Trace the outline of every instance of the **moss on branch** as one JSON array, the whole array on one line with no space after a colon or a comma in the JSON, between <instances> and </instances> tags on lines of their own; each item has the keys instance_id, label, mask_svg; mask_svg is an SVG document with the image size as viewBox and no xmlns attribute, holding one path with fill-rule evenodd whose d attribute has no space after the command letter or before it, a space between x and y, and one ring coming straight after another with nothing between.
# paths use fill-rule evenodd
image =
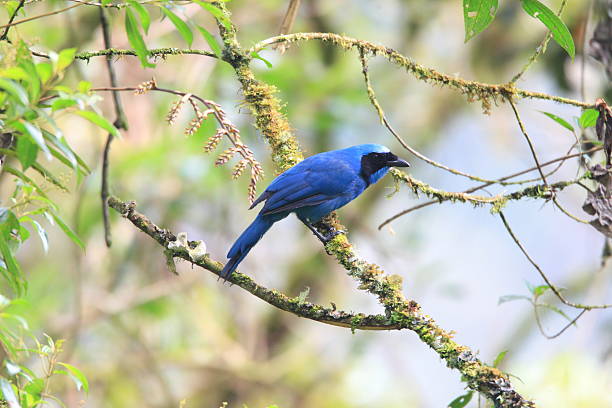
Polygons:
<instances>
[{"instance_id":1,"label":"moss on branch","mask_svg":"<svg viewBox=\"0 0 612 408\"><path fill-rule=\"evenodd\" d=\"M351 313L333 308L327 308L307 301L299 297L290 297L276 290L270 289L258 284L247 275L236 272L227 280L279 309L290 312L301 317L336 326L353 329L364 330L396 330L402 327L393 320L383 315L367 315L363 313ZM224 265L212 259L207 255L194 259L187 249L170 244L177 242L177 237L171 232L156 225L147 217L136 210L136 204L132 202L124 202L115 197L110 196L107 204L139 229L159 243L171 259L180 258L192 263L219 276ZM197 242L190 241L188 246L193 249L197 246Z\"/></svg>"},{"instance_id":2,"label":"moss on branch","mask_svg":"<svg viewBox=\"0 0 612 408\"><path fill-rule=\"evenodd\" d=\"M433 198L437 200L441 203L446 201L457 202L471 202L474 206L491 205L491 213L497 213L502 210L509 201L527 198L542 199L548 200L552 198L556 192L561 191L567 187L576 184L582 180L590 178L590 173L587 172L577 179L559 182L551 184L543 184L533 185L511 193L492 196L487 197L485 196L469 194L464 192L449 192L435 188L424 182L416 179L403 171L396 169L391 169L390 173L393 177L396 183L396 188L399 189L399 183L404 183L412 190L415 195L421 193L425 194L428 198Z\"/></svg>"},{"instance_id":3,"label":"moss on branch","mask_svg":"<svg viewBox=\"0 0 612 408\"><path fill-rule=\"evenodd\" d=\"M359 282L359 288L375 295L386 310L386 315L394 324L413 331L446 362L447 366L459 370L470 388L480 392L500 408L533 407L533 403L525 399L515 391L504 373L481 362L468 347L459 345L452 340L452 334L439 327L432 318L424 314L416 302L403 298L401 277L394 275L386 275L379 266L359 259L345 235L341 234L325 245L326 251L335 257L351 276ZM275 37L257 45L245 52L238 43L234 26L227 28L218 20L218 24L225 47L223 59L232 65L242 86L246 101L254 116L256 125L272 148L272 157L277 168L282 171L302 160L303 155L286 118L281 111L281 104L275 95L276 89L257 80L249 66L251 52L275 43L314 39L330 41L347 49L355 47L376 54L381 54L393 62L403 66L422 79L446 84L485 102L505 92L517 92L513 87L511 91L486 85L473 87L475 83L449 77L415 63L388 48L376 46L370 43L332 34L311 33ZM338 229L346 229L339 224L336 216L332 213L321 224L323 230L332 226ZM214 2L229 21L231 16L224 2ZM353 324L361 323L361 318L354 318Z\"/></svg>"},{"instance_id":4,"label":"moss on branch","mask_svg":"<svg viewBox=\"0 0 612 408\"><path fill-rule=\"evenodd\" d=\"M361 54L367 52L375 56L381 56L394 64L404 68L417 79L431 84L451 88L467 96L468 101L480 101L485 111L489 111L492 105L509 97L527 98L549 100L584 108L593 108L594 104L587 103L544 93L529 91L517 88L512 84L489 84L467 80L457 77L441 73L433 69L420 64L390 48L370 42L332 33L297 33L275 36L262 41L253 46L249 51L257 52L271 45L283 43L287 44L315 40L330 43L346 50L357 49Z\"/></svg>"}]
</instances>

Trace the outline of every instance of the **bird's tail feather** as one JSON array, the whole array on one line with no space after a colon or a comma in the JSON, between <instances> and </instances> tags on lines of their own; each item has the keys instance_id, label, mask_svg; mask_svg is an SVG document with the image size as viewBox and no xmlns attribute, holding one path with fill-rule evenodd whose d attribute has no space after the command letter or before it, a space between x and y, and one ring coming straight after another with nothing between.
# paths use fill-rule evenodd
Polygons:
<instances>
[{"instance_id":1,"label":"bird's tail feather","mask_svg":"<svg viewBox=\"0 0 612 408\"><path fill-rule=\"evenodd\" d=\"M271 226L275 222L284 217L275 217L258 215L248 228L241 234L229 251L227 255L229 259L220 274L221 278L227 279L236 268L240 262L244 259L251 249L261 238Z\"/></svg>"}]
</instances>

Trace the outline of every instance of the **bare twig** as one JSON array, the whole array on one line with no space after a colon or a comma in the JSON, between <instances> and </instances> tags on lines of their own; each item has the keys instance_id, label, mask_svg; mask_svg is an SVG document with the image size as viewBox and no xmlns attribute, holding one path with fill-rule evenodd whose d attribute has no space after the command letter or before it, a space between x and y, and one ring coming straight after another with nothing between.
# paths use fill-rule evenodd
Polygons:
<instances>
[{"instance_id":1,"label":"bare twig","mask_svg":"<svg viewBox=\"0 0 612 408\"><path fill-rule=\"evenodd\" d=\"M449 167L441 163L435 161L431 159L409 146L390 124L386 117L384 112L375 95L371 82L368 71L367 59L365 54L366 50L360 47L358 49L362 66L362 70L369 100L376 110L381 122L404 148L417 157L429 164L447 171L453 174L462 176L476 181L485 182L492 182L492 180L487 180Z\"/></svg>"},{"instance_id":2,"label":"bare twig","mask_svg":"<svg viewBox=\"0 0 612 408\"><path fill-rule=\"evenodd\" d=\"M541 55L546 51L548 43L552 39L553 35L550 30L545 37L536 49L536 50L529 59L528 61L518 73L511 79L510 84L516 83L526 71L530 68L540 55ZM557 13L557 17L561 15L567 3L567 0L563 0Z\"/></svg>"},{"instance_id":3,"label":"bare twig","mask_svg":"<svg viewBox=\"0 0 612 408\"><path fill-rule=\"evenodd\" d=\"M612 304L592 305L585 305L568 301L561 293L559 289L554 285L552 283L540 267L533 259L519 240L511 228L504 215L500 210L499 215L507 231L515 243L519 248L526 258L538 272L542 278L552 291L562 303L573 308L589 310L596 309L602 309L611 308Z\"/></svg>"},{"instance_id":4,"label":"bare twig","mask_svg":"<svg viewBox=\"0 0 612 408\"><path fill-rule=\"evenodd\" d=\"M82 5L82 3L79 3L72 5L62 9L49 12L34 16L20 20L15 22L11 22L7 24L0 26L0 28L8 28L14 26L31 21L42 18L62 13L74 8L78 7Z\"/></svg>"},{"instance_id":5,"label":"bare twig","mask_svg":"<svg viewBox=\"0 0 612 408\"><path fill-rule=\"evenodd\" d=\"M552 335L547 334L541 322L540 317L538 311L539 304L532 302L533 303L535 319L536 323L541 334L546 338L550 340L556 338L562 334L570 327L576 323L588 310L584 309L579 312L576 317L569 322L562 328L559 331Z\"/></svg>"},{"instance_id":6,"label":"bare twig","mask_svg":"<svg viewBox=\"0 0 612 408\"><path fill-rule=\"evenodd\" d=\"M518 124L521 131L527 142L538 171L542 180L545 185L548 185L548 183L542 169L533 144L530 137L527 132L523 122L521 118L515 103L511 97L506 97L513 111Z\"/></svg>"},{"instance_id":7,"label":"bare twig","mask_svg":"<svg viewBox=\"0 0 612 408\"><path fill-rule=\"evenodd\" d=\"M0 41L6 40L10 42L10 40L8 40L8 33L12 23L19 11L23 6L25 2L25 0L20 0L20 2L19 3L10 17L2 35L0 35Z\"/></svg>"},{"instance_id":8,"label":"bare twig","mask_svg":"<svg viewBox=\"0 0 612 408\"><path fill-rule=\"evenodd\" d=\"M101 204L106 246L110 248L112 244L112 236L107 203L106 202L109 196L109 169L110 161L109 159L111 144L114 138L113 134L109 133L104 147L102 163L101 190ZM114 124L117 129L128 130L127 120L123 108L119 92L113 90L112 94L115 113L115 119ZM111 33L105 9L101 7L99 10L101 26L103 34L104 44L107 49L112 47ZM117 87L117 79L111 55L107 55L106 61L111 87Z\"/></svg>"}]
</instances>

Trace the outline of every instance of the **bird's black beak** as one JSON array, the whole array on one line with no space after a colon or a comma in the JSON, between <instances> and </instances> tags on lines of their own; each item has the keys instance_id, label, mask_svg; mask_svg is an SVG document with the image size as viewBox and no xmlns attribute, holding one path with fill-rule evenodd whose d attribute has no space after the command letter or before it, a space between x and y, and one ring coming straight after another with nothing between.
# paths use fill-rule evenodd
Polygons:
<instances>
[{"instance_id":1,"label":"bird's black beak","mask_svg":"<svg viewBox=\"0 0 612 408\"><path fill-rule=\"evenodd\" d=\"M396 160L391 161L387 162L387 166L390 167L410 167L410 164L406 161L402 159L397 158Z\"/></svg>"}]
</instances>

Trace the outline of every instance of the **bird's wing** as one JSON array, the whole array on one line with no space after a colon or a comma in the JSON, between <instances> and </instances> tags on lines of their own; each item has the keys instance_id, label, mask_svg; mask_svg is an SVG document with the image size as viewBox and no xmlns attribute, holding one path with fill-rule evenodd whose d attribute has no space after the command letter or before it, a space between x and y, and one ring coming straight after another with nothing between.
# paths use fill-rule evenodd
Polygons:
<instances>
[{"instance_id":1,"label":"bird's wing","mask_svg":"<svg viewBox=\"0 0 612 408\"><path fill-rule=\"evenodd\" d=\"M272 209L266 205L262 210L262 215L267 215L274 214L285 211L289 211L308 206L312 206L317 205L323 203L334 197L332 197L320 194L314 194L314 195L306 197L296 201L289 201L282 205L277 205Z\"/></svg>"},{"instance_id":2,"label":"bird's wing","mask_svg":"<svg viewBox=\"0 0 612 408\"><path fill-rule=\"evenodd\" d=\"M331 157L327 157L323 155L316 155L302 162L278 176L254 203L254 205L262 201L267 201L261 211L263 215L293 210L298 208L317 205L346 193L349 187L357 176L353 170L343 162Z\"/></svg>"}]
</instances>

